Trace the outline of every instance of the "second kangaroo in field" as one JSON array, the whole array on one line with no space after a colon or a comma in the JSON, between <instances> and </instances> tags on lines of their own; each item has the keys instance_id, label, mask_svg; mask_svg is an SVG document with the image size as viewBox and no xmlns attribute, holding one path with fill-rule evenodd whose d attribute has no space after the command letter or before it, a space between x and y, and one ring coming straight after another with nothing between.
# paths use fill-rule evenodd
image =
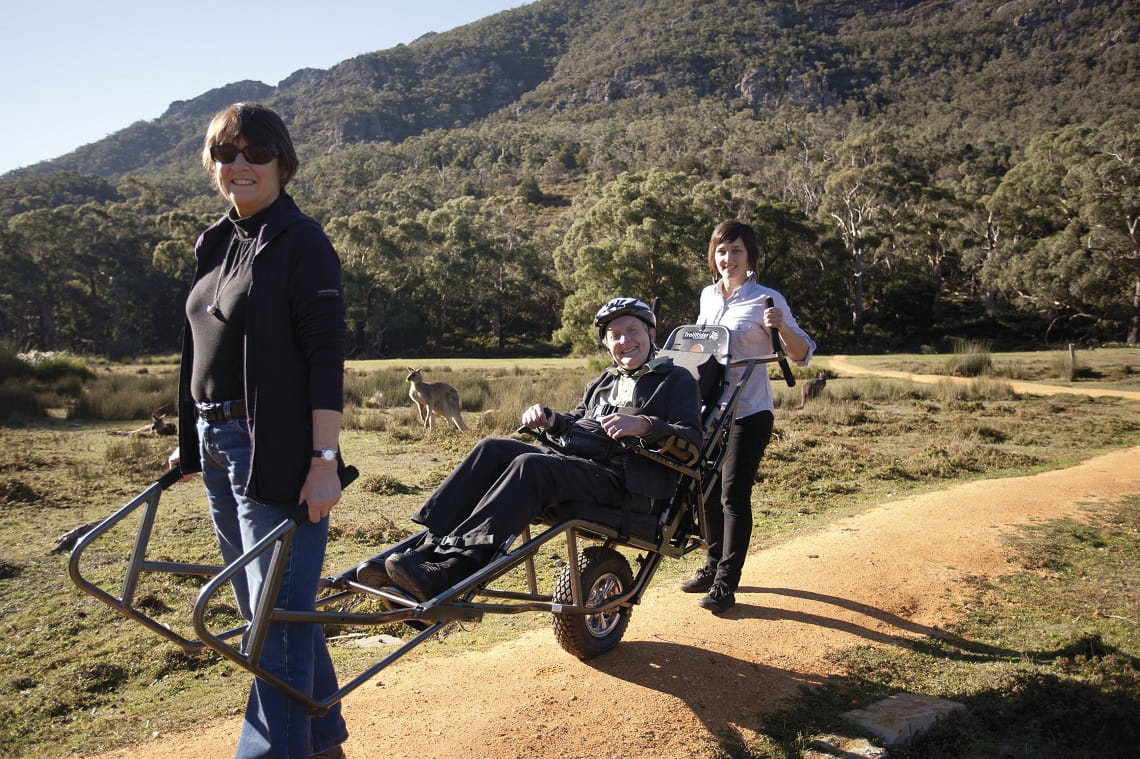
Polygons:
<instances>
[{"instance_id":1,"label":"second kangaroo in field","mask_svg":"<svg viewBox=\"0 0 1140 759\"><path fill-rule=\"evenodd\" d=\"M806 406L807 401L818 397L823 391L826 385L826 373L820 372L817 377L805 382L802 386L802 393L800 410Z\"/></svg>"},{"instance_id":2,"label":"second kangaroo in field","mask_svg":"<svg viewBox=\"0 0 1140 759\"><path fill-rule=\"evenodd\" d=\"M460 431L468 429L462 419L459 395L455 388L444 382L423 382L421 370L409 368L409 373L406 378L410 384L409 397L415 405L421 422L425 427L432 429L432 415L437 415L452 422Z\"/></svg>"}]
</instances>

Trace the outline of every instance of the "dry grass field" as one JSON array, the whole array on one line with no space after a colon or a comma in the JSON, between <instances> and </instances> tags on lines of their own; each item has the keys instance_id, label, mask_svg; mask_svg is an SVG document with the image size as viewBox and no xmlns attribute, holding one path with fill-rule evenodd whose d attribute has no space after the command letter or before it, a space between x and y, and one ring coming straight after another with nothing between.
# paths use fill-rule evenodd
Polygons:
<instances>
[{"instance_id":1,"label":"dry grass field","mask_svg":"<svg viewBox=\"0 0 1140 759\"><path fill-rule=\"evenodd\" d=\"M0 427L0 694L0 757L53 756L110 747L240 710L245 698L245 675L214 655L189 658L81 593L67 580L67 553L53 551L61 534L110 514L163 472L171 438L121 434L145 425L157 399L172 388L172 365L100 367L77 399L46 417ZM776 429L754 494L756 549L761 549L876 503L970 479L1011 476L1066 466L1100 451L1140 443L1140 404L1113 398L1018 395L996 378L971 386L832 376L823 395L800 410L799 390L779 387ZM330 572L351 566L413 529L406 516L481 435L512 435L520 410L535 400L565 409L574 404L586 379L598 370L596 360L422 362L428 381L445 380L459 389L470 431L422 429L406 396L406 361L349 365L343 451L362 474L335 510L326 566ZM176 484L164 496L152 557L211 564L217 559L198 481ZM159 619L177 629L200 582L159 576L138 591ZM550 623L540 615L517 615L485 622L473 633L445 637L424 647L416 656L443 655L462 637L464 647L488 645L521 629ZM1070 381L1135 387L1136 355L1096 351L1082 357L1091 376ZM113 540L92 566L95 575L113 583L129 548L129 534ZM907 368L945 366L949 357L856 358L863 363ZM1017 357L1020 372L1046 380L1053 358ZM362 658L353 648L333 647L338 664L352 669ZM113 410L140 396L135 415L118 419ZM690 570L681 562L665 566L660 583Z\"/></svg>"}]
</instances>

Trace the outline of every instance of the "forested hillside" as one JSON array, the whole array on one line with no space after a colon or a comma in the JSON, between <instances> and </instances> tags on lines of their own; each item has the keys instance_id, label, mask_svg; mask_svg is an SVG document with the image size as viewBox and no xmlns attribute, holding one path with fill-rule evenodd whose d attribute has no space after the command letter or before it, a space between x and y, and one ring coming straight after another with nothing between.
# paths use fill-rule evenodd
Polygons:
<instances>
[{"instance_id":1,"label":"forested hillside","mask_svg":"<svg viewBox=\"0 0 1140 759\"><path fill-rule=\"evenodd\" d=\"M177 342L194 238L224 207L198 162L202 136L211 114L234 100L259 100L281 111L294 132L303 166L289 189L305 210L321 219L343 258L354 355L590 349L588 320L595 303L616 293L663 299L666 327L695 316L697 290L710 279L704 261L708 234L717 221L734 215L756 225L765 243L762 279L783 290L824 351L945 348L951 337L986 337L1002 348L1062 341L1136 343L1140 337L1140 0L1009 1L541 0L467 26L345 61L329 70L301 70L279 83L231 82L60 158L0 177L0 337L18 348L68 349L122 356L173 350Z\"/></svg>"}]
</instances>

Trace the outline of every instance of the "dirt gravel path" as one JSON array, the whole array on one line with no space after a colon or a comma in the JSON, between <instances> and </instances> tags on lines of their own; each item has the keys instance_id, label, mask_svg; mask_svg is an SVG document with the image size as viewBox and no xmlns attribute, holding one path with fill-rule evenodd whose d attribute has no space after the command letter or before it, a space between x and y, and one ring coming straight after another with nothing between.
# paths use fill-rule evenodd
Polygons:
<instances>
[{"instance_id":1,"label":"dirt gravel path","mask_svg":"<svg viewBox=\"0 0 1140 759\"><path fill-rule=\"evenodd\" d=\"M548 630L533 631L489 650L394 665L345 700L351 737L345 745L349 758L428 759L595 757L713 757L716 739L749 739L772 711L804 685L818 684L837 672L827 655L856 644L902 645L915 638L939 635L967 590L966 578L995 577L1013 569L1001 537L1020 524L1078 514L1086 504L1140 493L1140 447L1100 456L1068 469L1025 477L972 482L934 493L893 501L749 557L735 609L720 619L694 606L695 598L664 582L652 588L634 614L624 641L613 651L584 664L561 650ZM119 759L217 759L232 755L240 720L232 718L102 755Z\"/></svg>"},{"instance_id":2,"label":"dirt gravel path","mask_svg":"<svg viewBox=\"0 0 1140 759\"><path fill-rule=\"evenodd\" d=\"M948 381L964 383L973 383L974 379L932 374L917 374L901 371L864 368L852 363L846 354L825 358L826 366L845 375L874 376L902 379L925 384L935 384ZM1038 395L1069 394L1093 397L1118 397L1140 401L1140 392L1102 388L1092 388L1002 379L998 381L1011 387L1014 392L1023 394Z\"/></svg>"}]
</instances>

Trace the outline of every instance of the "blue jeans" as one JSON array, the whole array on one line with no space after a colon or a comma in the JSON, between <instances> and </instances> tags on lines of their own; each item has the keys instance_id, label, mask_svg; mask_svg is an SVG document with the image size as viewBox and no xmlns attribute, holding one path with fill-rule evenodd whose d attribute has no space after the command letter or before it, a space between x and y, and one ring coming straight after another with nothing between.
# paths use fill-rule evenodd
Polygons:
<instances>
[{"instance_id":1,"label":"blue jeans","mask_svg":"<svg viewBox=\"0 0 1140 759\"><path fill-rule=\"evenodd\" d=\"M251 440L245 419L211 423L197 421L204 481L214 527L224 561L227 565L291 515L288 510L256 502L244 494L250 466ZM346 741L347 731L338 703L322 717L311 717L307 707L257 678L253 679L235 759L305 759ZM262 666L301 691L320 698L337 690L336 674L319 624L275 623L269 627L261 659ZM297 527L276 604L279 609L314 610L328 532L328 518L316 523L305 521ZM249 621L267 572L271 552L266 552L233 578L232 586L240 613Z\"/></svg>"}]
</instances>

